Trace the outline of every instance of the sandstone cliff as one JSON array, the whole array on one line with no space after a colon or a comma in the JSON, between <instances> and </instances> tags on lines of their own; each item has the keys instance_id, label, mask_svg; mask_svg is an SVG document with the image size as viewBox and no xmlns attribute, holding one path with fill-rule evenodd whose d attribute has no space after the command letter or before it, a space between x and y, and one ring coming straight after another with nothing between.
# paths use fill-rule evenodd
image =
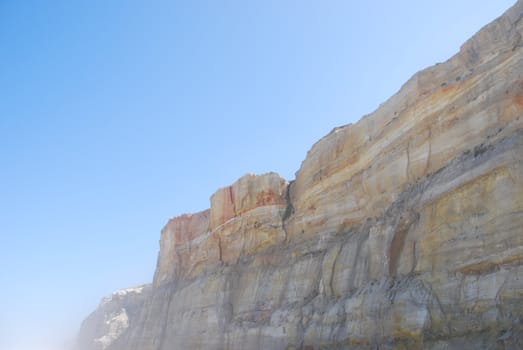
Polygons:
<instances>
[{"instance_id":1,"label":"sandstone cliff","mask_svg":"<svg viewBox=\"0 0 523 350\"><path fill-rule=\"evenodd\" d=\"M142 306L145 300L149 295L151 289L151 285L143 285L138 287L123 289L115 292L110 296L103 299L95 312L92 313L82 324L81 330L78 341L80 349L103 350L109 348L111 344L123 334L131 326L135 326L132 322L142 310Z\"/></svg>"},{"instance_id":2,"label":"sandstone cliff","mask_svg":"<svg viewBox=\"0 0 523 350\"><path fill-rule=\"evenodd\" d=\"M161 233L159 260L151 289L128 317L127 326L112 335L104 350L229 349L523 349L523 1L518 1L512 8L465 43L458 54L447 61L417 73L391 98L356 124L336 128L312 147L293 181L287 182L276 174L247 175L212 195L210 210L171 219ZM103 334L86 330L115 317L102 306L81 330L84 349L96 349L88 338L105 339Z\"/></svg>"}]
</instances>

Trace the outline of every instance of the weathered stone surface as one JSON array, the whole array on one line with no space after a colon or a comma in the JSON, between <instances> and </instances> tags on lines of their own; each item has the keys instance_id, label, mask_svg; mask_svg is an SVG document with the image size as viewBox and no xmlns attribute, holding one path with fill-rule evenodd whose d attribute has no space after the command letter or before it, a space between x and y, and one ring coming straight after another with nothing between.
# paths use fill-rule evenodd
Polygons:
<instances>
[{"instance_id":1,"label":"weathered stone surface","mask_svg":"<svg viewBox=\"0 0 523 350\"><path fill-rule=\"evenodd\" d=\"M487 26L461 47L460 52L447 61L415 74L391 99L355 124L336 128L312 147L291 184L274 174L248 175L212 195L210 210L171 219L162 232L159 257L152 290L129 326L106 347L110 350L239 349L523 349L523 1L519 1L506 14Z\"/></svg>"},{"instance_id":2,"label":"weathered stone surface","mask_svg":"<svg viewBox=\"0 0 523 350\"><path fill-rule=\"evenodd\" d=\"M219 258L218 246L209 239L210 233L210 211L206 210L195 214L186 214L170 219L162 231L160 241L160 250L153 284L156 288L162 284L171 282L177 278L182 278L195 273L199 273L209 260L216 262Z\"/></svg>"},{"instance_id":3,"label":"weathered stone surface","mask_svg":"<svg viewBox=\"0 0 523 350\"><path fill-rule=\"evenodd\" d=\"M232 185L219 189L216 193L211 196L211 224L214 229L230 220L256 208L272 205L286 205L286 188L287 184L285 180L275 173L269 173L262 176L258 176L253 174L247 174L241 178Z\"/></svg>"},{"instance_id":4,"label":"weathered stone surface","mask_svg":"<svg viewBox=\"0 0 523 350\"><path fill-rule=\"evenodd\" d=\"M103 299L95 312L85 319L82 325L78 339L79 349L89 349L103 350L107 349L131 326L139 326L134 323L141 310L144 302L149 296L151 289L151 285L143 285L137 287L120 290L115 292L110 296Z\"/></svg>"},{"instance_id":5,"label":"weathered stone surface","mask_svg":"<svg viewBox=\"0 0 523 350\"><path fill-rule=\"evenodd\" d=\"M157 287L163 284L170 283L178 279L195 277L222 264L236 263L241 255L251 254L261 249L283 242L285 238L281 218L286 208L287 182L274 172L262 175L247 174L230 186L219 189L211 198L211 209L194 214L185 214L171 219L162 231L160 242L160 251L153 284Z\"/></svg>"}]
</instances>

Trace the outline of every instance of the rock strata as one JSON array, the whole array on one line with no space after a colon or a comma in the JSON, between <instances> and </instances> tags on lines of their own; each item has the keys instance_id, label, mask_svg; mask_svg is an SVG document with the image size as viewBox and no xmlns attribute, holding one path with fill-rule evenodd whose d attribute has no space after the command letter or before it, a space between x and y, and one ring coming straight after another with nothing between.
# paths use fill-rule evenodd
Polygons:
<instances>
[{"instance_id":1,"label":"rock strata","mask_svg":"<svg viewBox=\"0 0 523 350\"><path fill-rule=\"evenodd\" d=\"M460 52L447 61L417 73L395 95L357 123L336 128L312 147L293 181L287 182L276 174L247 175L212 195L210 210L172 218L162 230L158 263L152 286L129 317L120 316L121 304L108 308L104 305L86 320L82 329L84 349L137 350L209 349L523 349L523 2L519 0L508 12L484 28L462 46Z\"/></svg>"}]
</instances>

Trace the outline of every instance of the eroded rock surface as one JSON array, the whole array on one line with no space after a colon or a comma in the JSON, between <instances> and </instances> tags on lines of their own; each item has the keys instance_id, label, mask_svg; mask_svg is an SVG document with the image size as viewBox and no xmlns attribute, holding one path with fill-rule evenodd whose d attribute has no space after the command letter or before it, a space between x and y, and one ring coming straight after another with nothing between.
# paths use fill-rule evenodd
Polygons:
<instances>
[{"instance_id":1,"label":"eroded rock surface","mask_svg":"<svg viewBox=\"0 0 523 350\"><path fill-rule=\"evenodd\" d=\"M276 174L247 175L212 195L210 210L172 218L162 231L158 264L152 288L132 320L104 349L120 350L227 349L523 349L523 2L519 0L511 9L464 44L459 53L447 61L415 74L392 98L355 124L337 128L314 145L290 184ZM91 316L85 324L95 324L103 318ZM101 331L92 336L100 340Z\"/></svg>"},{"instance_id":2,"label":"eroded rock surface","mask_svg":"<svg viewBox=\"0 0 523 350\"><path fill-rule=\"evenodd\" d=\"M151 289L151 285L143 285L141 286L124 289L117 291L102 300L96 311L91 314L82 324L81 330L78 339L79 349L100 350L104 350L110 348L114 341L124 334L129 326L135 326L134 321L142 310L143 303L149 295Z\"/></svg>"}]
</instances>

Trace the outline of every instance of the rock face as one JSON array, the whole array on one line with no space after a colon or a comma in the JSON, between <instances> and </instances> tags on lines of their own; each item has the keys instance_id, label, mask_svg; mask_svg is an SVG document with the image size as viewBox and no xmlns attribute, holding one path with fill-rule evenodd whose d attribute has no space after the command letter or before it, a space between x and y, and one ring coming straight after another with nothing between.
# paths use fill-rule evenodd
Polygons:
<instances>
[{"instance_id":1,"label":"rock face","mask_svg":"<svg viewBox=\"0 0 523 350\"><path fill-rule=\"evenodd\" d=\"M83 322L79 336L79 349L100 350L104 350L110 348L111 344L123 334L131 326L135 326L132 322L141 311L143 303L149 295L151 289L151 285L143 285L137 287L119 290L115 292L110 296L103 299L95 312L93 313Z\"/></svg>"},{"instance_id":2,"label":"rock face","mask_svg":"<svg viewBox=\"0 0 523 350\"><path fill-rule=\"evenodd\" d=\"M391 98L357 123L337 128L314 145L290 184L276 174L247 175L212 195L210 210L172 218L162 231L157 269L151 289L131 316L109 316L121 309L119 303L109 309L104 305L83 324L85 349L136 350L207 349L523 349L523 2L519 0L512 8L465 43L458 54L447 61L417 73ZM99 340L110 334L110 342Z\"/></svg>"}]
</instances>

